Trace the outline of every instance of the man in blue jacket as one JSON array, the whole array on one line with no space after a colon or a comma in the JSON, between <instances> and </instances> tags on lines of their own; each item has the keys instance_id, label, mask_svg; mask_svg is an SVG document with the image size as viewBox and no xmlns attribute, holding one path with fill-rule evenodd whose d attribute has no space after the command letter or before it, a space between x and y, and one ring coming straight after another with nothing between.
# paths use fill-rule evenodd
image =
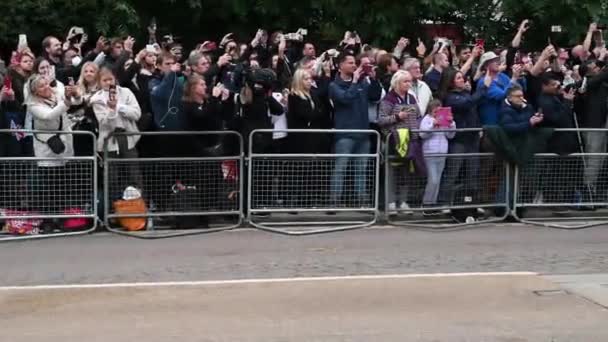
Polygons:
<instances>
[{"instance_id":1,"label":"man in blue jacket","mask_svg":"<svg viewBox=\"0 0 608 342\"><path fill-rule=\"evenodd\" d=\"M479 79L477 87L485 93L480 100L478 109L481 123L483 125L497 125L499 122L499 115L503 102L506 98L507 92L511 86L516 85L521 73L521 67L516 65L513 69L513 74L511 78L500 70L500 57L493 52L487 52L481 56L480 66L481 70L485 71L485 75Z\"/></svg>"},{"instance_id":2,"label":"man in blue jacket","mask_svg":"<svg viewBox=\"0 0 608 342\"><path fill-rule=\"evenodd\" d=\"M509 137L514 138L522 138L533 129L540 126L544 119L543 114L535 112L534 108L526 103L523 90L519 85L514 85L506 91L507 99L503 101L499 117L499 124ZM519 198L527 202L531 201L537 189L538 185L536 181L538 174L538 163L533 161L521 170L520 180L522 184L526 184L520 191ZM514 168L509 173L509 206L512 207L515 180L514 175ZM497 203L504 202L505 194L505 179L501 176L501 183L497 195ZM520 218L523 217L523 210L519 207L517 214ZM497 217L503 214L498 212Z\"/></svg>"},{"instance_id":3,"label":"man in blue jacket","mask_svg":"<svg viewBox=\"0 0 608 342\"><path fill-rule=\"evenodd\" d=\"M149 86L152 111L154 115L154 121L158 130L169 131L180 130L180 125L181 105L184 83L178 74L181 67L176 61L176 57L169 53L163 53L158 58L157 62L160 67L161 74L160 77L154 78L149 82Z\"/></svg>"},{"instance_id":4,"label":"man in blue jacket","mask_svg":"<svg viewBox=\"0 0 608 342\"><path fill-rule=\"evenodd\" d=\"M367 66L362 65L358 67L354 56L343 52L339 59L339 73L329 87L329 95L334 107L334 113L335 128L340 130L364 130L369 129L369 121L368 110L370 100L378 101L381 95L382 89L380 83L375 79L375 71L365 73L364 69L371 69L371 65ZM341 133L336 135L335 154L369 154L371 146L368 133L354 133ZM350 157L337 158L331 182L331 204L339 207L343 189L344 178ZM366 207L371 204L371 198L366 188L366 182L365 173L368 161L362 158L357 158L355 162L355 187L356 197L360 205Z\"/></svg>"}]
</instances>

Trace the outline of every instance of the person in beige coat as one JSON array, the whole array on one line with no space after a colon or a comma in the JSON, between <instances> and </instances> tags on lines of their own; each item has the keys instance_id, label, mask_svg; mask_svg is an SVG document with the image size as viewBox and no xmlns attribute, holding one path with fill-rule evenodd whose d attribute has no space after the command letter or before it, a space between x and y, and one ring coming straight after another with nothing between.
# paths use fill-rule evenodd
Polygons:
<instances>
[{"instance_id":1,"label":"person in beige coat","mask_svg":"<svg viewBox=\"0 0 608 342\"><path fill-rule=\"evenodd\" d=\"M71 159L74 155L73 138L71 131L71 122L68 117L67 112L71 105L79 105L82 101L81 95L76 87L51 87L51 81L46 75L35 75L28 84L29 92L26 102L29 111L32 115L34 129L39 132L34 134L34 153L37 160L38 168L33 178L36 189L35 199L30 205L31 211L53 214L62 214L64 210L81 206L92 189L88 187L89 183L81 181L85 177L82 173L82 164ZM79 178L79 182L75 182L75 178ZM58 135L57 131L62 131Z\"/></svg>"},{"instance_id":2,"label":"person in beige coat","mask_svg":"<svg viewBox=\"0 0 608 342\"><path fill-rule=\"evenodd\" d=\"M135 96L131 90L116 85L116 78L112 70L103 67L99 72L99 90L91 97L90 102L99 125L99 134L97 142L97 152L104 152L104 144L107 144L108 157L113 159L120 158L138 158L136 145L140 138L137 123L141 115L141 109ZM143 182L138 166L134 163L129 163L126 172L117 172L115 176L110 175L110 181L118 183L118 187L112 186L117 192L110 196L119 196L119 192L128 186L134 186L141 190ZM128 174L128 178L124 179L118 175Z\"/></svg>"},{"instance_id":3,"label":"person in beige coat","mask_svg":"<svg viewBox=\"0 0 608 342\"><path fill-rule=\"evenodd\" d=\"M99 85L101 89L91 97L90 102L99 124L99 136L97 144L97 149L100 153L104 151L104 141L115 132L138 133L137 122L141 115L141 109L135 96L131 90L116 85L116 78L111 70L103 67L99 72ZM137 158L137 153L135 147L140 137L139 135L127 135L127 146L121 146L120 137L111 137L108 142L108 151L127 158Z\"/></svg>"}]
</instances>

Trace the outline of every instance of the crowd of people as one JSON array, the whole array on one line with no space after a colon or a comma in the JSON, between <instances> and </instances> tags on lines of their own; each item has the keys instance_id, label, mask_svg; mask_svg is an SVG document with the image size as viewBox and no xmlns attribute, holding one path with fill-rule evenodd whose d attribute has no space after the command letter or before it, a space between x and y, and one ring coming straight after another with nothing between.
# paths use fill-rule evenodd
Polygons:
<instances>
[{"instance_id":1,"label":"crowd of people","mask_svg":"<svg viewBox=\"0 0 608 342\"><path fill-rule=\"evenodd\" d=\"M258 129L305 129L378 130L387 141L396 157L413 161L393 163L386 180L390 182L389 209L407 211L415 200L427 208L454 203L455 183L465 182L479 191L479 161L474 158L449 158L445 155L482 152L480 132L449 130L499 125L511 138L539 128L608 128L608 69L603 68L608 52L597 24L591 24L584 42L570 49L549 44L540 54L520 49L530 25L525 19L507 48L487 49L482 40L457 46L445 38L436 38L430 48L419 38L413 47L411 40L402 37L391 50L365 44L356 31L347 31L339 45L319 54L316 45L306 39L306 29L294 33L257 31L251 41L237 41L233 34L226 34L219 44L207 40L189 52L170 36L158 41L155 26L148 27L149 41L141 45L132 38L98 38L93 49L85 52L86 36L81 28L72 28L64 42L54 36L44 38L38 57L22 38L1 76L2 128L59 131L90 131L96 135L95 151L75 135L48 133L4 135L0 148L2 156L51 158L87 155L104 152L105 143L112 158L209 156L221 145L222 154L238 148L238 142L221 136L193 136L188 138L176 136L142 137L137 132L160 131L239 131L247 146L250 133ZM371 153L374 142L366 134L342 133L325 140L303 132L271 135L254 135L251 148L256 152L354 155ZM604 132L588 132L579 139L575 133L554 133L544 152L566 154L576 152L605 153L608 135ZM352 160L356 174L364 174L367 164L361 160L343 157L336 160L329 187L329 205L339 203L345 189L344 173ZM567 203L578 186L591 190L582 192L593 197L604 160L596 157L585 164L580 184L571 184L573 191L562 196ZM407 183L397 181L410 173L427 179L422 199L412 200ZM355 177L354 198L362 203L369 202L369 189L361 177ZM40 168L52 168L57 178L67 163L59 159L39 163ZM146 191L139 169L130 168L131 184Z\"/></svg>"}]
</instances>

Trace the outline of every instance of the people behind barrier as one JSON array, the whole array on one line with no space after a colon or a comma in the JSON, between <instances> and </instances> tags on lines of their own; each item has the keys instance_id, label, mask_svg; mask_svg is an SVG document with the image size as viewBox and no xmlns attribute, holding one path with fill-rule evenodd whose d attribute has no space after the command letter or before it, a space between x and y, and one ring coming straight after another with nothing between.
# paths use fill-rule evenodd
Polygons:
<instances>
[{"instance_id":1,"label":"people behind barrier","mask_svg":"<svg viewBox=\"0 0 608 342\"><path fill-rule=\"evenodd\" d=\"M200 131L238 131L248 152L251 132L261 129L276 129L275 134L253 134L251 149L254 153L286 153L360 155L376 153L369 133L339 133L317 139L305 133L277 132L286 129L378 130L390 153L385 160L389 164L389 209L409 210L412 205L454 205L458 183L468 183L465 197L478 201L490 188L480 180L496 176L499 168L494 164L486 174L481 174L479 158L425 158L425 154L476 154L485 151L480 133L459 131L455 133L427 132L442 129L480 129L490 125L515 135L539 128L607 128L608 72L604 66L608 51L596 37L597 25L591 23L585 41L570 51L552 44L535 54L520 48L532 25L527 20L522 22L508 48L486 46L482 38L471 44L456 44L451 40L436 36L429 50L423 38L413 44L401 36L393 49L368 45L356 31L345 31L344 39L318 55L320 45L307 40L306 30L288 34L258 30L252 38L226 34L219 45L209 40L188 51L174 37L157 45L155 29L149 32L151 41L137 42L131 37L121 38L99 37L90 51L86 51L80 31L72 29L64 45L58 37L46 36L41 45L30 48L21 42L12 57L0 91L1 128L92 132L98 138L93 152L82 146L86 141L67 134L16 134L2 138L2 156L32 156L48 158L85 155L105 150L119 158L228 155L239 152L235 139L216 136L183 137L177 136L141 137L137 132ZM371 201L373 190L364 179L373 166L357 157L338 157L325 182L330 184L324 194L334 206L343 206L348 192L346 175L352 167L355 173L352 201L365 206ZM572 152L605 153L608 141L604 132L587 132L583 134L556 133L544 152ZM590 197L596 197L604 166L603 158L593 158L581 170ZM131 168L132 180L147 196L145 174ZM426 194L410 192L413 176L425 178ZM62 167L65 161L39 161L47 166ZM271 178L255 186L271 186L278 178ZM42 52L35 60L33 50Z\"/></svg>"}]
</instances>

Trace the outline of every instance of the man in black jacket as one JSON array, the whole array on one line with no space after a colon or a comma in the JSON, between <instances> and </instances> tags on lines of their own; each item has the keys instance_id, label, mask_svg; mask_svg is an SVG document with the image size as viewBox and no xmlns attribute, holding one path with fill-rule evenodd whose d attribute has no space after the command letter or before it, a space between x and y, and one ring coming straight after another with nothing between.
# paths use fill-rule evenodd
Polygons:
<instances>
[{"instance_id":1,"label":"man in black jacket","mask_svg":"<svg viewBox=\"0 0 608 342\"><path fill-rule=\"evenodd\" d=\"M581 182L582 170L579 157L548 157L547 159L543 158L542 176L541 178L544 203L556 203L561 205L554 209L555 213L568 210L563 206L574 202L574 195ZM556 74L547 73L542 77L542 92L538 99L538 111L543 113L543 121L540 126L551 128L575 128L573 108L573 102L575 95L574 88L568 91L562 90L560 82ZM548 152L562 155L574 153L581 151L575 132L555 132L548 144Z\"/></svg>"},{"instance_id":2,"label":"man in black jacket","mask_svg":"<svg viewBox=\"0 0 608 342\"><path fill-rule=\"evenodd\" d=\"M588 60L581 68L581 73L586 79L581 90L584 94L584 111L581 126L585 128L608 128L608 122L607 118L608 112L607 100L608 96L608 69L603 68L603 63L598 61ZM595 192L596 185L605 157L600 156L595 156L588 159L585 168L584 177L585 185L591 189L591 195ZM608 134L605 132L584 132L585 144L585 153L605 153L608 140ZM591 202L596 200L592 197Z\"/></svg>"}]
</instances>

